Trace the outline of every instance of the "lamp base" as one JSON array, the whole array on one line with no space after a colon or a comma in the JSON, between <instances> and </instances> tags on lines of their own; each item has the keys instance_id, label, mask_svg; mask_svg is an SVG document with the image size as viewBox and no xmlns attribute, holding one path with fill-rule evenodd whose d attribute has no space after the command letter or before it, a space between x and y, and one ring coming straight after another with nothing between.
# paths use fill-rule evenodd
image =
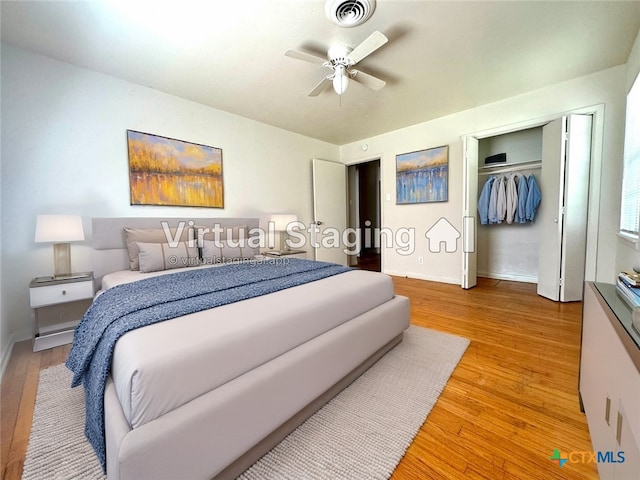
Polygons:
<instances>
[{"instance_id":1,"label":"lamp base","mask_svg":"<svg viewBox=\"0 0 640 480\"><path fill-rule=\"evenodd\" d=\"M286 252L290 250L290 247L287 240L288 240L288 233L284 230L280 232L280 242L279 249L280 247L280 252Z\"/></svg>"},{"instance_id":2,"label":"lamp base","mask_svg":"<svg viewBox=\"0 0 640 480\"><path fill-rule=\"evenodd\" d=\"M70 246L70 243L56 243L53 245L54 253L54 277L60 277L69 276L71 273Z\"/></svg>"}]
</instances>

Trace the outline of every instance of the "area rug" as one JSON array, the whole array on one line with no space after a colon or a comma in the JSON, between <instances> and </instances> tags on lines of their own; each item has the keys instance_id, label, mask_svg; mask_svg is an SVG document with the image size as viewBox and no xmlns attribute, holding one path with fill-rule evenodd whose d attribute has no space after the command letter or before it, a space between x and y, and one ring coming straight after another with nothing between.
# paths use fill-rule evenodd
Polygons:
<instances>
[{"instance_id":1,"label":"area rug","mask_svg":"<svg viewBox=\"0 0 640 480\"><path fill-rule=\"evenodd\" d=\"M242 480L289 479L321 480L330 479L384 479L389 478L433 407L469 343L466 339L411 325L406 332L403 342L388 353L354 382L240 476ZM65 479L104 479L101 469L83 433L84 419L84 396L81 388L70 389L71 374L63 364L41 371L33 422L22 480Z\"/></svg>"}]
</instances>

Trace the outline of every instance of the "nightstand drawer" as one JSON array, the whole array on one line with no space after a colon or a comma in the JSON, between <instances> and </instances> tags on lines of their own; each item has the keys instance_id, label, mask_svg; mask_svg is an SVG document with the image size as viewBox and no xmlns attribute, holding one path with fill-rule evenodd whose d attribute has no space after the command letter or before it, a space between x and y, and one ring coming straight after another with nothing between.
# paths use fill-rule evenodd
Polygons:
<instances>
[{"instance_id":1,"label":"nightstand drawer","mask_svg":"<svg viewBox=\"0 0 640 480\"><path fill-rule=\"evenodd\" d=\"M30 306L34 308L42 306L75 301L85 299L89 299L93 297L93 280L80 282L68 283L30 288Z\"/></svg>"}]
</instances>

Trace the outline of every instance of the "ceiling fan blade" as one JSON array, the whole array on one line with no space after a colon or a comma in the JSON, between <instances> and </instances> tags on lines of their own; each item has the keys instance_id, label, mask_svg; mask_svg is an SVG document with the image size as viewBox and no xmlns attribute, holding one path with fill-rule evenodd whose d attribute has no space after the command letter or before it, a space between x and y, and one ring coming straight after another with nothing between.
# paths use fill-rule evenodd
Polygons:
<instances>
[{"instance_id":1,"label":"ceiling fan blade","mask_svg":"<svg viewBox=\"0 0 640 480\"><path fill-rule=\"evenodd\" d=\"M382 89L386 84L386 82L378 78L371 75L355 69L350 70L351 77L354 81L358 82L372 89L377 91Z\"/></svg>"},{"instance_id":2,"label":"ceiling fan blade","mask_svg":"<svg viewBox=\"0 0 640 480\"><path fill-rule=\"evenodd\" d=\"M351 64L355 64L363 59L388 42L387 37L378 31L375 31L351 52L347 57L350 60Z\"/></svg>"},{"instance_id":3,"label":"ceiling fan blade","mask_svg":"<svg viewBox=\"0 0 640 480\"><path fill-rule=\"evenodd\" d=\"M331 82L332 81L328 78L331 76L325 76L308 94L308 96L314 97L319 95Z\"/></svg>"},{"instance_id":4,"label":"ceiling fan blade","mask_svg":"<svg viewBox=\"0 0 640 480\"><path fill-rule=\"evenodd\" d=\"M328 61L326 60L328 59L297 50L288 50L285 52L285 56L315 64L321 65Z\"/></svg>"}]
</instances>

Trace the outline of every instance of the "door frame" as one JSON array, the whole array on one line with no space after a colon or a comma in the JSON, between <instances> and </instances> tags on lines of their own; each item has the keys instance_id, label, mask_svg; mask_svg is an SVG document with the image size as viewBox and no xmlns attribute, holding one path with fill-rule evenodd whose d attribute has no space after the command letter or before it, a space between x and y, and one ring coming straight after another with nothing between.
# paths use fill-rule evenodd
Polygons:
<instances>
[{"instance_id":1,"label":"door frame","mask_svg":"<svg viewBox=\"0 0 640 480\"><path fill-rule=\"evenodd\" d=\"M587 239L585 265L585 281L595 281L597 277L597 259L600 203L600 199L604 132L604 122L605 104L599 104L585 107L499 127L473 132L461 136L461 145L466 145L468 136L479 140L490 137L541 126L556 119L573 114L588 114L593 116L591 144L591 156L587 227ZM478 179L477 175L464 175L463 182L463 195L468 195L474 182L477 188ZM464 289L465 279L465 260L463 256L462 265L461 285ZM463 172L467 171L468 161L463 150ZM461 218L465 218L464 204ZM476 216L476 229L477 227L477 213Z\"/></svg>"},{"instance_id":2,"label":"door frame","mask_svg":"<svg viewBox=\"0 0 640 480\"><path fill-rule=\"evenodd\" d=\"M377 208L379 212L380 220L379 228L382 229L384 225L384 212L382 194L383 177L382 158L382 154L378 155L372 155L365 158L361 158L350 161L344 164L348 171L349 167L371 162L378 162L379 174L379 191ZM384 248L379 248L380 256L380 268L383 273L384 270L383 266L384 264ZM348 190L351 188L347 179L347 211L349 211L350 206L348 204L351 192Z\"/></svg>"}]
</instances>

